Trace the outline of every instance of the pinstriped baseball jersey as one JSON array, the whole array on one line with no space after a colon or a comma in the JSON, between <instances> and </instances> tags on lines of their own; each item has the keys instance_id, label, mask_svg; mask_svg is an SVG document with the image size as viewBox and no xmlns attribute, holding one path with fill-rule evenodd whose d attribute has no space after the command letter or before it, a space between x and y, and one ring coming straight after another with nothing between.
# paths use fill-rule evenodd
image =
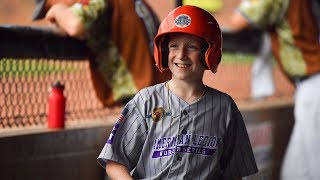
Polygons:
<instances>
[{"instance_id":1,"label":"pinstriped baseball jersey","mask_svg":"<svg viewBox=\"0 0 320 180\"><path fill-rule=\"evenodd\" d=\"M192 104L188 104L173 93L163 83L154 86L148 87L142 90L126 105L118 119L105 145L98 158L98 162L104 167L109 159L125 165L132 173L133 179L215 179L247 176L257 172L257 168L243 119L233 99L228 95L212 88L207 88L206 94Z\"/></svg>"}]
</instances>

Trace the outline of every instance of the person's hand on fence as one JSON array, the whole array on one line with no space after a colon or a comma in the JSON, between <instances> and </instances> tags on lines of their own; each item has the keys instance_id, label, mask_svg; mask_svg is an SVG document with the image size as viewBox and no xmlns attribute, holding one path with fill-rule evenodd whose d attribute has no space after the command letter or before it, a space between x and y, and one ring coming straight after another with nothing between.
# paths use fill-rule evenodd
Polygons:
<instances>
[{"instance_id":1,"label":"person's hand on fence","mask_svg":"<svg viewBox=\"0 0 320 180\"><path fill-rule=\"evenodd\" d=\"M49 31L57 35L62 36L68 36L67 32L65 31L54 23L51 23L47 26L49 26L48 29Z\"/></svg>"}]
</instances>

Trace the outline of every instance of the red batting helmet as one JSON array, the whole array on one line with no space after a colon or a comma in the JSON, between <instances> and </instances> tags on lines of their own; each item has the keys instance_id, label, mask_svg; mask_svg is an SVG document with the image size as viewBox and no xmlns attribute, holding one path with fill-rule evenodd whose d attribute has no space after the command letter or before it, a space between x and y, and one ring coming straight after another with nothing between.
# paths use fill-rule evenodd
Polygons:
<instances>
[{"instance_id":1,"label":"red batting helmet","mask_svg":"<svg viewBox=\"0 0 320 180\"><path fill-rule=\"evenodd\" d=\"M165 18L160 25L156 36L154 39L154 56L157 66L161 72L166 69L168 69L168 61L167 56L168 51L164 44L165 35L178 32L183 33L191 34L204 39L208 43L208 47L205 53L205 63L208 69L215 73L220 62L222 55L222 36L221 31L219 25L215 19L211 14L204 10L200 8L195 6L185 5L186 6L181 6L171 11Z\"/></svg>"}]
</instances>

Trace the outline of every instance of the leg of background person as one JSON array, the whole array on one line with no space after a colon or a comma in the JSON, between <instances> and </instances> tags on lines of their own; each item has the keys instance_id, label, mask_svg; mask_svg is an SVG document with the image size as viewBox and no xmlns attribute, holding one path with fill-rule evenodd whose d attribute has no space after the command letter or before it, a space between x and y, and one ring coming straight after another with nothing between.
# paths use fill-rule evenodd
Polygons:
<instances>
[{"instance_id":1,"label":"leg of background person","mask_svg":"<svg viewBox=\"0 0 320 180\"><path fill-rule=\"evenodd\" d=\"M272 60L271 43L269 37L269 36L265 31L262 35L262 44L260 49L255 60L254 61L252 66L252 70L251 91L251 97L254 99L260 99L273 95L275 90L273 79L273 65Z\"/></svg>"},{"instance_id":2,"label":"leg of background person","mask_svg":"<svg viewBox=\"0 0 320 180\"><path fill-rule=\"evenodd\" d=\"M320 172L319 168L320 162L320 103L320 74L317 74L297 85L296 91L295 102L295 107L294 111L295 121L294 127L287 150L282 166L281 175L281 180L316 180L320 178Z\"/></svg>"}]
</instances>

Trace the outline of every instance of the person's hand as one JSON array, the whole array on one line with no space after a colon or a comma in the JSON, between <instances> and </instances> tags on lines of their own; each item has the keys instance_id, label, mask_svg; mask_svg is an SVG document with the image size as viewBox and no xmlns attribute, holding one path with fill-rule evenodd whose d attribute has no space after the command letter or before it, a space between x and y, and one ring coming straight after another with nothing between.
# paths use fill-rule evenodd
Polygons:
<instances>
[{"instance_id":1,"label":"person's hand","mask_svg":"<svg viewBox=\"0 0 320 180\"><path fill-rule=\"evenodd\" d=\"M54 4L48 11L46 14L45 19L49 21L49 22L53 24L58 25L57 22L58 24L58 18L59 14L63 14L64 12L68 11L69 8L70 7L62 3L57 3L59 4Z\"/></svg>"},{"instance_id":2,"label":"person's hand","mask_svg":"<svg viewBox=\"0 0 320 180\"><path fill-rule=\"evenodd\" d=\"M79 39L83 39L85 38L85 34L83 25L79 17L76 16L68 5L61 3L57 3L59 4L54 4L48 11L46 15L45 19L50 22L50 27L51 25L55 32L62 35L68 35Z\"/></svg>"},{"instance_id":3,"label":"person's hand","mask_svg":"<svg viewBox=\"0 0 320 180\"><path fill-rule=\"evenodd\" d=\"M51 30L55 33L64 36L68 35L68 34L59 24L58 18L57 15L65 11L69 8L67 5L60 3L58 4L56 4L51 7L46 14L45 18L49 23L50 30Z\"/></svg>"}]
</instances>

